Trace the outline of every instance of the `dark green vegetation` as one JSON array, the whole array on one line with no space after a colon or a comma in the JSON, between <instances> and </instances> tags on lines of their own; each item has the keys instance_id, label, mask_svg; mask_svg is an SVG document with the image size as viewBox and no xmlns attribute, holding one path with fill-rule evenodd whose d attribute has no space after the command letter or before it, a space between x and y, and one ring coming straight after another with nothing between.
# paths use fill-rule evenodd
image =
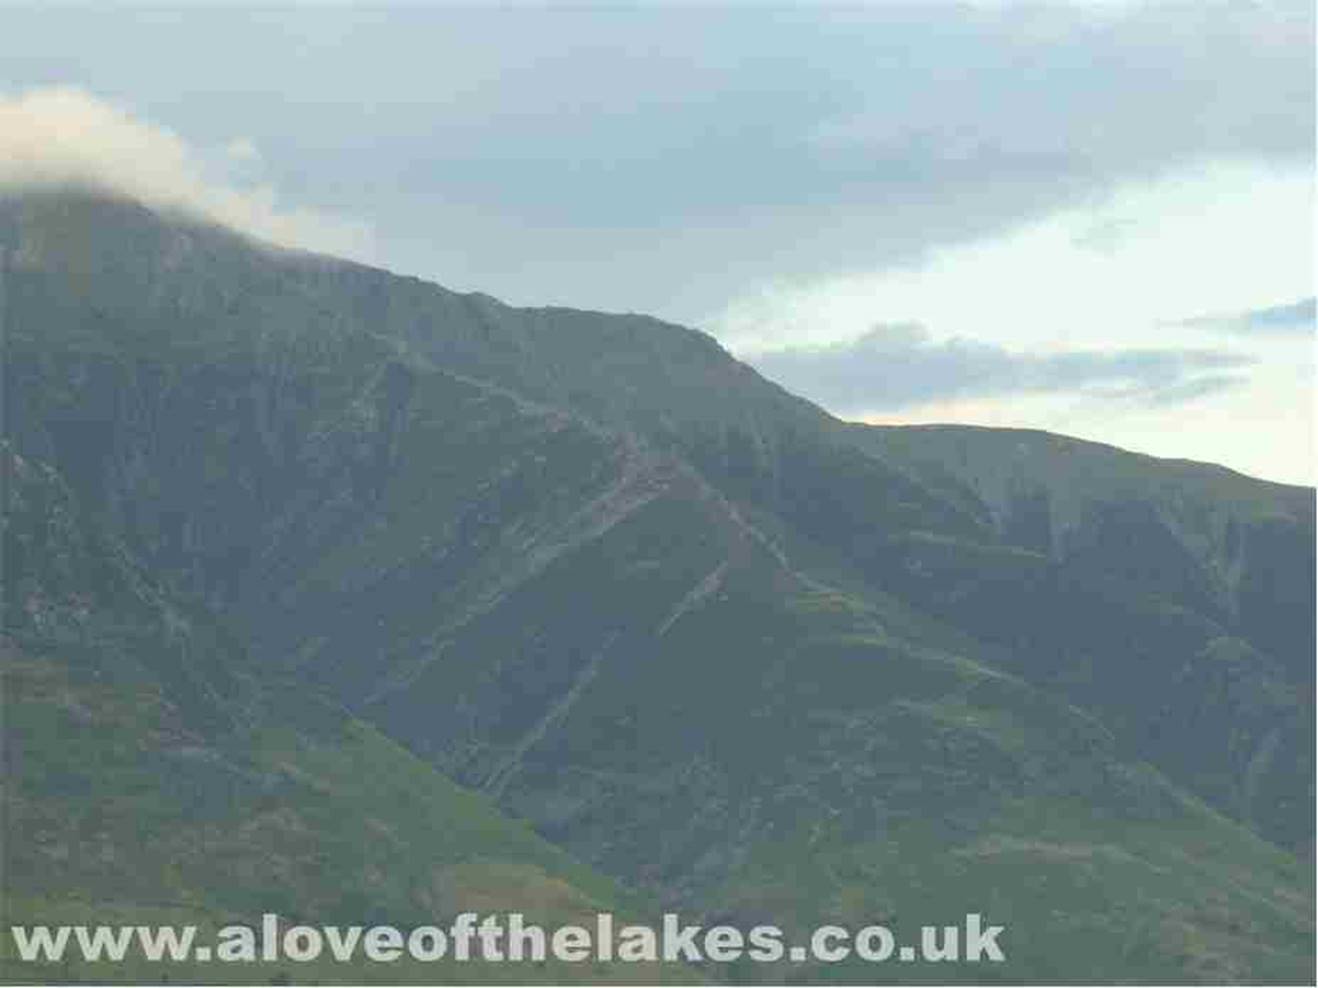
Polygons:
<instances>
[{"instance_id":1,"label":"dark green vegetation","mask_svg":"<svg viewBox=\"0 0 1318 988\"><path fill-rule=\"evenodd\" d=\"M239 237L98 196L46 193L0 203L8 474L5 541L7 917L109 903L249 916L267 906L312 919L444 916L464 901L507 910L542 901L556 917L606 904L641 914L657 903L734 923L955 923L969 910L1008 925L1006 966L731 968L711 977L802 980L1312 981L1314 493L1042 434L847 426L760 378L701 334L643 317L521 309L325 258L269 250ZM621 976L575 969L530 977Z\"/></svg>"}]
</instances>

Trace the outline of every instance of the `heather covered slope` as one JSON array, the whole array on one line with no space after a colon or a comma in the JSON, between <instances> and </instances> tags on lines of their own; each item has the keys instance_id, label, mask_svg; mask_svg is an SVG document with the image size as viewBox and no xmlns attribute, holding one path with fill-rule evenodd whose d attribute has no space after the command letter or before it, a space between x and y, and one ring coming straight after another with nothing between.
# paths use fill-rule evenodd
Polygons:
<instances>
[{"instance_id":1,"label":"heather covered slope","mask_svg":"<svg viewBox=\"0 0 1318 988\"><path fill-rule=\"evenodd\" d=\"M1299 743L1313 724L1293 653L1198 598L1167 556L1149 556L1145 583L1130 579L1108 533L1131 530L1121 514L1071 569L1000 522L980 488L868 440L740 366L705 336L639 317L518 309L338 262L269 250L217 231L95 196L42 195L3 205L6 432L20 455L57 473L78 513L171 601L187 601L233 648L163 653L151 679L174 705L216 675L203 697L235 697L214 716L288 694L337 716L380 759L400 745L460 801L476 789L578 859L689 912L748 920L953 922L968 910L1001 911L1021 930L1006 979L1295 980L1313 967L1312 885L1295 856L1261 838L1301 844L1310 771ZM361 894L390 913L411 903L408 868L391 862ZM7 583L30 578L47 551L7 555ZM118 665L122 650L109 630L83 640L87 653ZM1257 552L1245 567L1251 587L1288 572ZM336 827L369 826L350 799L336 805ZM277 798L301 819L314 795L294 787ZM1255 516L1226 496L1212 505L1240 527ZM312 848L337 839L318 816L302 832ZM984 977L983 970L938 971L936 978ZM330 746L321 765L355 764Z\"/></svg>"}]
</instances>

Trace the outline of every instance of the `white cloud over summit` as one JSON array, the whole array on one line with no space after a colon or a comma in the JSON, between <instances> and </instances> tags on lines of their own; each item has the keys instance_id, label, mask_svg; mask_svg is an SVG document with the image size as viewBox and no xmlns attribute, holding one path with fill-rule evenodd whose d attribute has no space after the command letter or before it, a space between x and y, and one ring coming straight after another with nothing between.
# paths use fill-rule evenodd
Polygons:
<instances>
[{"instance_id":1,"label":"white cloud over summit","mask_svg":"<svg viewBox=\"0 0 1318 988\"><path fill-rule=\"evenodd\" d=\"M167 129L145 121L76 87L41 87L10 95L0 94L0 190L69 186L93 187L122 194L154 207L180 210L282 246L315 250L366 260L373 252L371 231L366 225L316 211L281 206L271 185L242 181L260 161L260 153L250 139L235 137L220 155L208 155Z\"/></svg>"}]
</instances>

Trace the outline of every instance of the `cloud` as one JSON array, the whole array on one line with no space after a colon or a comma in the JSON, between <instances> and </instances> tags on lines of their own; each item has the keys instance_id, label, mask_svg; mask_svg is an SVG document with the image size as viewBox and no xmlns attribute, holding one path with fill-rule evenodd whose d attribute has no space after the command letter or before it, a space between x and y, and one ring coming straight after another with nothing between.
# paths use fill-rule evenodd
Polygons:
<instances>
[{"instance_id":1,"label":"cloud","mask_svg":"<svg viewBox=\"0 0 1318 988\"><path fill-rule=\"evenodd\" d=\"M232 140L224 146L226 154L236 161L247 162L259 162L261 158L260 151L250 138L240 137Z\"/></svg>"},{"instance_id":2,"label":"cloud","mask_svg":"<svg viewBox=\"0 0 1318 988\"><path fill-rule=\"evenodd\" d=\"M86 186L120 193L154 207L176 209L283 246L303 248L361 258L371 253L371 237L367 226L315 211L281 206L270 186L242 187L235 182L239 170L249 170L259 162L259 153L251 140L239 138L227 145L222 156L206 155L166 129L144 122L78 88L54 87L29 90L10 96L0 94L0 191L63 186ZM216 159L230 158L238 170L216 174Z\"/></svg>"},{"instance_id":3,"label":"cloud","mask_svg":"<svg viewBox=\"0 0 1318 988\"><path fill-rule=\"evenodd\" d=\"M1315 297L1311 296L1289 303L1226 314L1199 316L1177 321L1173 325L1189 328L1241 334L1281 335L1308 335L1313 333L1318 322L1318 308Z\"/></svg>"},{"instance_id":4,"label":"cloud","mask_svg":"<svg viewBox=\"0 0 1318 988\"><path fill-rule=\"evenodd\" d=\"M1127 185L1229 159L1308 166L1314 150L1312 3L952 3L906 0L869 4L647 4L525 5L417 4L259 5L238 18L216 5L190 7L187 18L149 5L6 8L0 61L15 84L88 79L208 148L245 135L260 149L266 173L311 202L343 202L387 231L390 266L531 305L549 302L649 311L680 321L704 322L734 298L781 279L807 279L916 265L947 247L981 242Z\"/></svg>"},{"instance_id":5,"label":"cloud","mask_svg":"<svg viewBox=\"0 0 1318 988\"><path fill-rule=\"evenodd\" d=\"M859 414L953 399L1033 393L1064 393L1164 405L1184 402L1240 384L1240 376L1224 372L1253 363L1248 356L1211 350L1154 350L1072 351L1041 354L1012 351L996 344L966 339L934 340L923 326L913 323L879 325L864 336L846 343L765 351L745 358L764 375L840 414Z\"/></svg>"}]
</instances>

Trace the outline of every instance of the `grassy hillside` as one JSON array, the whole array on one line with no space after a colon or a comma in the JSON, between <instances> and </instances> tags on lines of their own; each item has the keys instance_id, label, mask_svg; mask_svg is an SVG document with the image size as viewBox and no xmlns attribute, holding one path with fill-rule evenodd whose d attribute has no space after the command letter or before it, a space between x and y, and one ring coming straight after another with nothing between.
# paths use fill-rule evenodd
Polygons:
<instances>
[{"instance_id":1,"label":"grassy hillside","mask_svg":"<svg viewBox=\"0 0 1318 988\"><path fill-rule=\"evenodd\" d=\"M317 923L421 925L468 910L523 909L543 923L570 923L603 910L634 911L640 906L610 881L584 867L340 708L293 683L256 675L240 644L205 614L177 600L134 567L125 550L80 511L76 499L53 468L13 453L6 443L2 453L7 495L4 548L6 591L2 652L5 756L4 919L6 923L192 923L212 930L228 922L253 923L264 911ZM265 983L277 975L336 981L570 979L655 979L661 972L637 967L559 970L551 965L501 972L453 962L399 968L325 963L313 971L289 963L228 967L170 967L168 976L203 981L219 978ZM159 964L23 964L6 937L2 971L8 980L159 981ZM662 973L681 980L681 968Z\"/></svg>"},{"instance_id":2,"label":"grassy hillside","mask_svg":"<svg viewBox=\"0 0 1318 988\"><path fill-rule=\"evenodd\" d=\"M1273 839L1311 856L1313 839L1314 491L1263 482L1212 465L1162 460L1046 433L957 427L853 428L854 439L967 503L990 522L1000 543L1021 556L1022 572L1005 582L983 572L962 555L924 550L912 554L920 570L907 595L1001 650L1000 662L1094 710L1148 758L1217 806Z\"/></svg>"}]
</instances>

